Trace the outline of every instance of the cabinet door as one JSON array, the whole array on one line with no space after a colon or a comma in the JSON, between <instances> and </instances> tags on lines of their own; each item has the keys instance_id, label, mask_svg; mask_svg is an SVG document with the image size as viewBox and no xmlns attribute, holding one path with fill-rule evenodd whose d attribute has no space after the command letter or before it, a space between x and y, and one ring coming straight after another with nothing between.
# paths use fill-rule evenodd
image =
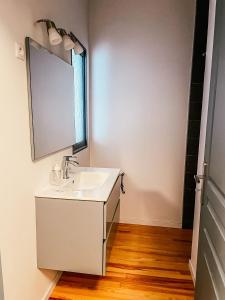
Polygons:
<instances>
[{"instance_id":1,"label":"cabinet door","mask_svg":"<svg viewBox=\"0 0 225 300\"><path fill-rule=\"evenodd\" d=\"M103 270L102 261L103 251L102 247L103 241L103 202L67 200L44 198L36 198L37 239L37 251L38 267L42 268L65 271L101 275Z\"/></svg>"},{"instance_id":2,"label":"cabinet door","mask_svg":"<svg viewBox=\"0 0 225 300\"><path fill-rule=\"evenodd\" d=\"M107 201L105 204L104 211L104 239L106 239L108 235L114 215L115 215L116 208L118 204L120 196L120 178L119 176Z\"/></svg>"},{"instance_id":3,"label":"cabinet door","mask_svg":"<svg viewBox=\"0 0 225 300\"><path fill-rule=\"evenodd\" d=\"M107 274L106 273L107 262L109 261L110 257L111 249L112 249L115 236L117 228L117 224L119 223L120 215L120 200L117 205L113 219L110 226L108 236L106 240L104 242L103 247L104 251L103 256L103 275Z\"/></svg>"}]
</instances>

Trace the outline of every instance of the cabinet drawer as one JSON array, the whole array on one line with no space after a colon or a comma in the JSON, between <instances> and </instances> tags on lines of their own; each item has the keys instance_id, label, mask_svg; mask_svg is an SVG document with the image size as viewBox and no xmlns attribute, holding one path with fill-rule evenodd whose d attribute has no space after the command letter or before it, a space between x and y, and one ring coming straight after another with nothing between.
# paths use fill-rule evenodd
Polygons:
<instances>
[{"instance_id":1,"label":"cabinet drawer","mask_svg":"<svg viewBox=\"0 0 225 300\"><path fill-rule=\"evenodd\" d=\"M104 241L103 246L103 277L106 273L107 262L108 262L110 258L110 254L112 249L115 236L120 217L120 200L119 200L117 205L113 220L112 220L108 235L106 240Z\"/></svg>"},{"instance_id":2,"label":"cabinet drawer","mask_svg":"<svg viewBox=\"0 0 225 300\"><path fill-rule=\"evenodd\" d=\"M118 177L116 182L108 199L104 206L104 239L106 239L108 235L115 213L120 197L120 177Z\"/></svg>"},{"instance_id":3,"label":"cabinet drawer","mask_svg":"<svg viewBox=\"0 0 225 300\"><path fill-rule=\"evenodd\" d=\"M102 275L103 249L102 251L103 239L103 205L101 202L85 201L76 201L48 198L36 198L36 221L37 243L37 264L39 268L90 274Z\"/></svg>"}]
</instances>

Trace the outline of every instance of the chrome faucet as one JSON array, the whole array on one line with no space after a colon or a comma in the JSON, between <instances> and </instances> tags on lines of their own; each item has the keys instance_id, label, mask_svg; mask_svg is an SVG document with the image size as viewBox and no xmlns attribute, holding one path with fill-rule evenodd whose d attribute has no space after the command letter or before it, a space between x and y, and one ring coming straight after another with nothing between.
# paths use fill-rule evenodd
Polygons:
<instances>
[{"instance_id":1,"label":"chrome faucet","mask_svg":"<svg viewBox=\"0 0 225 300\"><path fill-rule=\"evenodd\" d=\"M69 172L69 164L71 164L75 166L79 165L79 163L76 159L78 158L75 156L64 156L63 158L62 165L63 179L68 179L69 177L68 170Z\"/></svg>"}]
</instances>

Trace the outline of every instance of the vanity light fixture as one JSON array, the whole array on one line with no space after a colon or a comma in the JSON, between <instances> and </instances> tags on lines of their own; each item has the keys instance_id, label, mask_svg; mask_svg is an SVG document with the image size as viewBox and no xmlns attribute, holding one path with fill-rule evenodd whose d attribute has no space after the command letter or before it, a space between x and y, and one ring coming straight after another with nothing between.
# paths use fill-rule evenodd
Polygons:
<instances>
[{"instance_id":1,"label":"vanity light fixture","mask_svg":"<svg viewBox=\"0 0 225 300\"><path fill-rule=\"evenodd\" d=\"M51 45L57 45L61 43L63 39L62 37L57 30L57 29L54 22L48 19L40 19L35 22L38 23L45 22L46 24L47 31L49 36L49 41Z\"/></svg>"},{"instance_id":2,"label":"vanity light fixture","mask_svg":"<svg viewBox=\"0 0 225 300\"><path fill-rule=\"evenodd\" d=\"M73 48L76 54L80 54L79 55L83 53L85 49L83 47L75 36L71 31L69 34L69 35L71 39L74 43L74 47Z\"/></svg>"},{"instance_id":3,"label":"vanity light fixture","mask_svg":"<svg viewBox=\"0 0 225 300\"><path fill-rule=\"evenodd\" d=\"M46 25L47 30L49 38L49 41L51 45L57 45L61 43L63 40L64 49L68 51L74 49L75 53L80 55L86 50L72 32L68 34L65 29L61 28L57 28L54 22L48 19L40 19L36 21L36 23L40 23L44 22Z\"/></svg>"},{"instance_id":4,"label":"vanity light fixture","mask_svg":"<svg viewBox=\"0 0 225 300\"><path fill-rule=\"evenodd\" d=\"M73 49L75 45L75 44L71 38L64 29L60 28L57 29L63 40L64 49L68 51L69 50Z\"/></svg>"}]
</instances>

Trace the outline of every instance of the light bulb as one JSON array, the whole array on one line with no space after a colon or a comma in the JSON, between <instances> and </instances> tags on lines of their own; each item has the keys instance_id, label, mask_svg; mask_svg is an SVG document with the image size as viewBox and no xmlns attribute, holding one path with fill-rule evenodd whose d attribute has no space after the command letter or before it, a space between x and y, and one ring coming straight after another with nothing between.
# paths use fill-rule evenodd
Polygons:
<instances>
[{"instance_id":1,"label":"light bulb","mask_svg":"<svg viewBox=\"0 0 225 300\"><path fill-rule=\"evenodd\" d=\"M75 44L70 37L69 37L67 34L63 36L63 41L64 49L68 51L69 50L73 49L75 45Z\"/></svg>"},{"instance_id":2,"label":"light bulb","mask_svg":"<svg viewBox=\"0 0 225 300\"><path fill-rule=\"evenodd\" d=\"M76 54L82 54L84 51L83 47L82 47L78 41L77 40L74 44L74 50Z\"/></svg>"},{"instance_id":3,"label":"light bulb","mask_svg":"<svg viewBox=\"0 0 225 300\"><path fill-rule=\"evenodd\" d=\"M54 27L52 27L48 29L49 39L51 45L57 45L61 43L62 42L62 38L61 36Z\"/></svg>"}]
</instances>

